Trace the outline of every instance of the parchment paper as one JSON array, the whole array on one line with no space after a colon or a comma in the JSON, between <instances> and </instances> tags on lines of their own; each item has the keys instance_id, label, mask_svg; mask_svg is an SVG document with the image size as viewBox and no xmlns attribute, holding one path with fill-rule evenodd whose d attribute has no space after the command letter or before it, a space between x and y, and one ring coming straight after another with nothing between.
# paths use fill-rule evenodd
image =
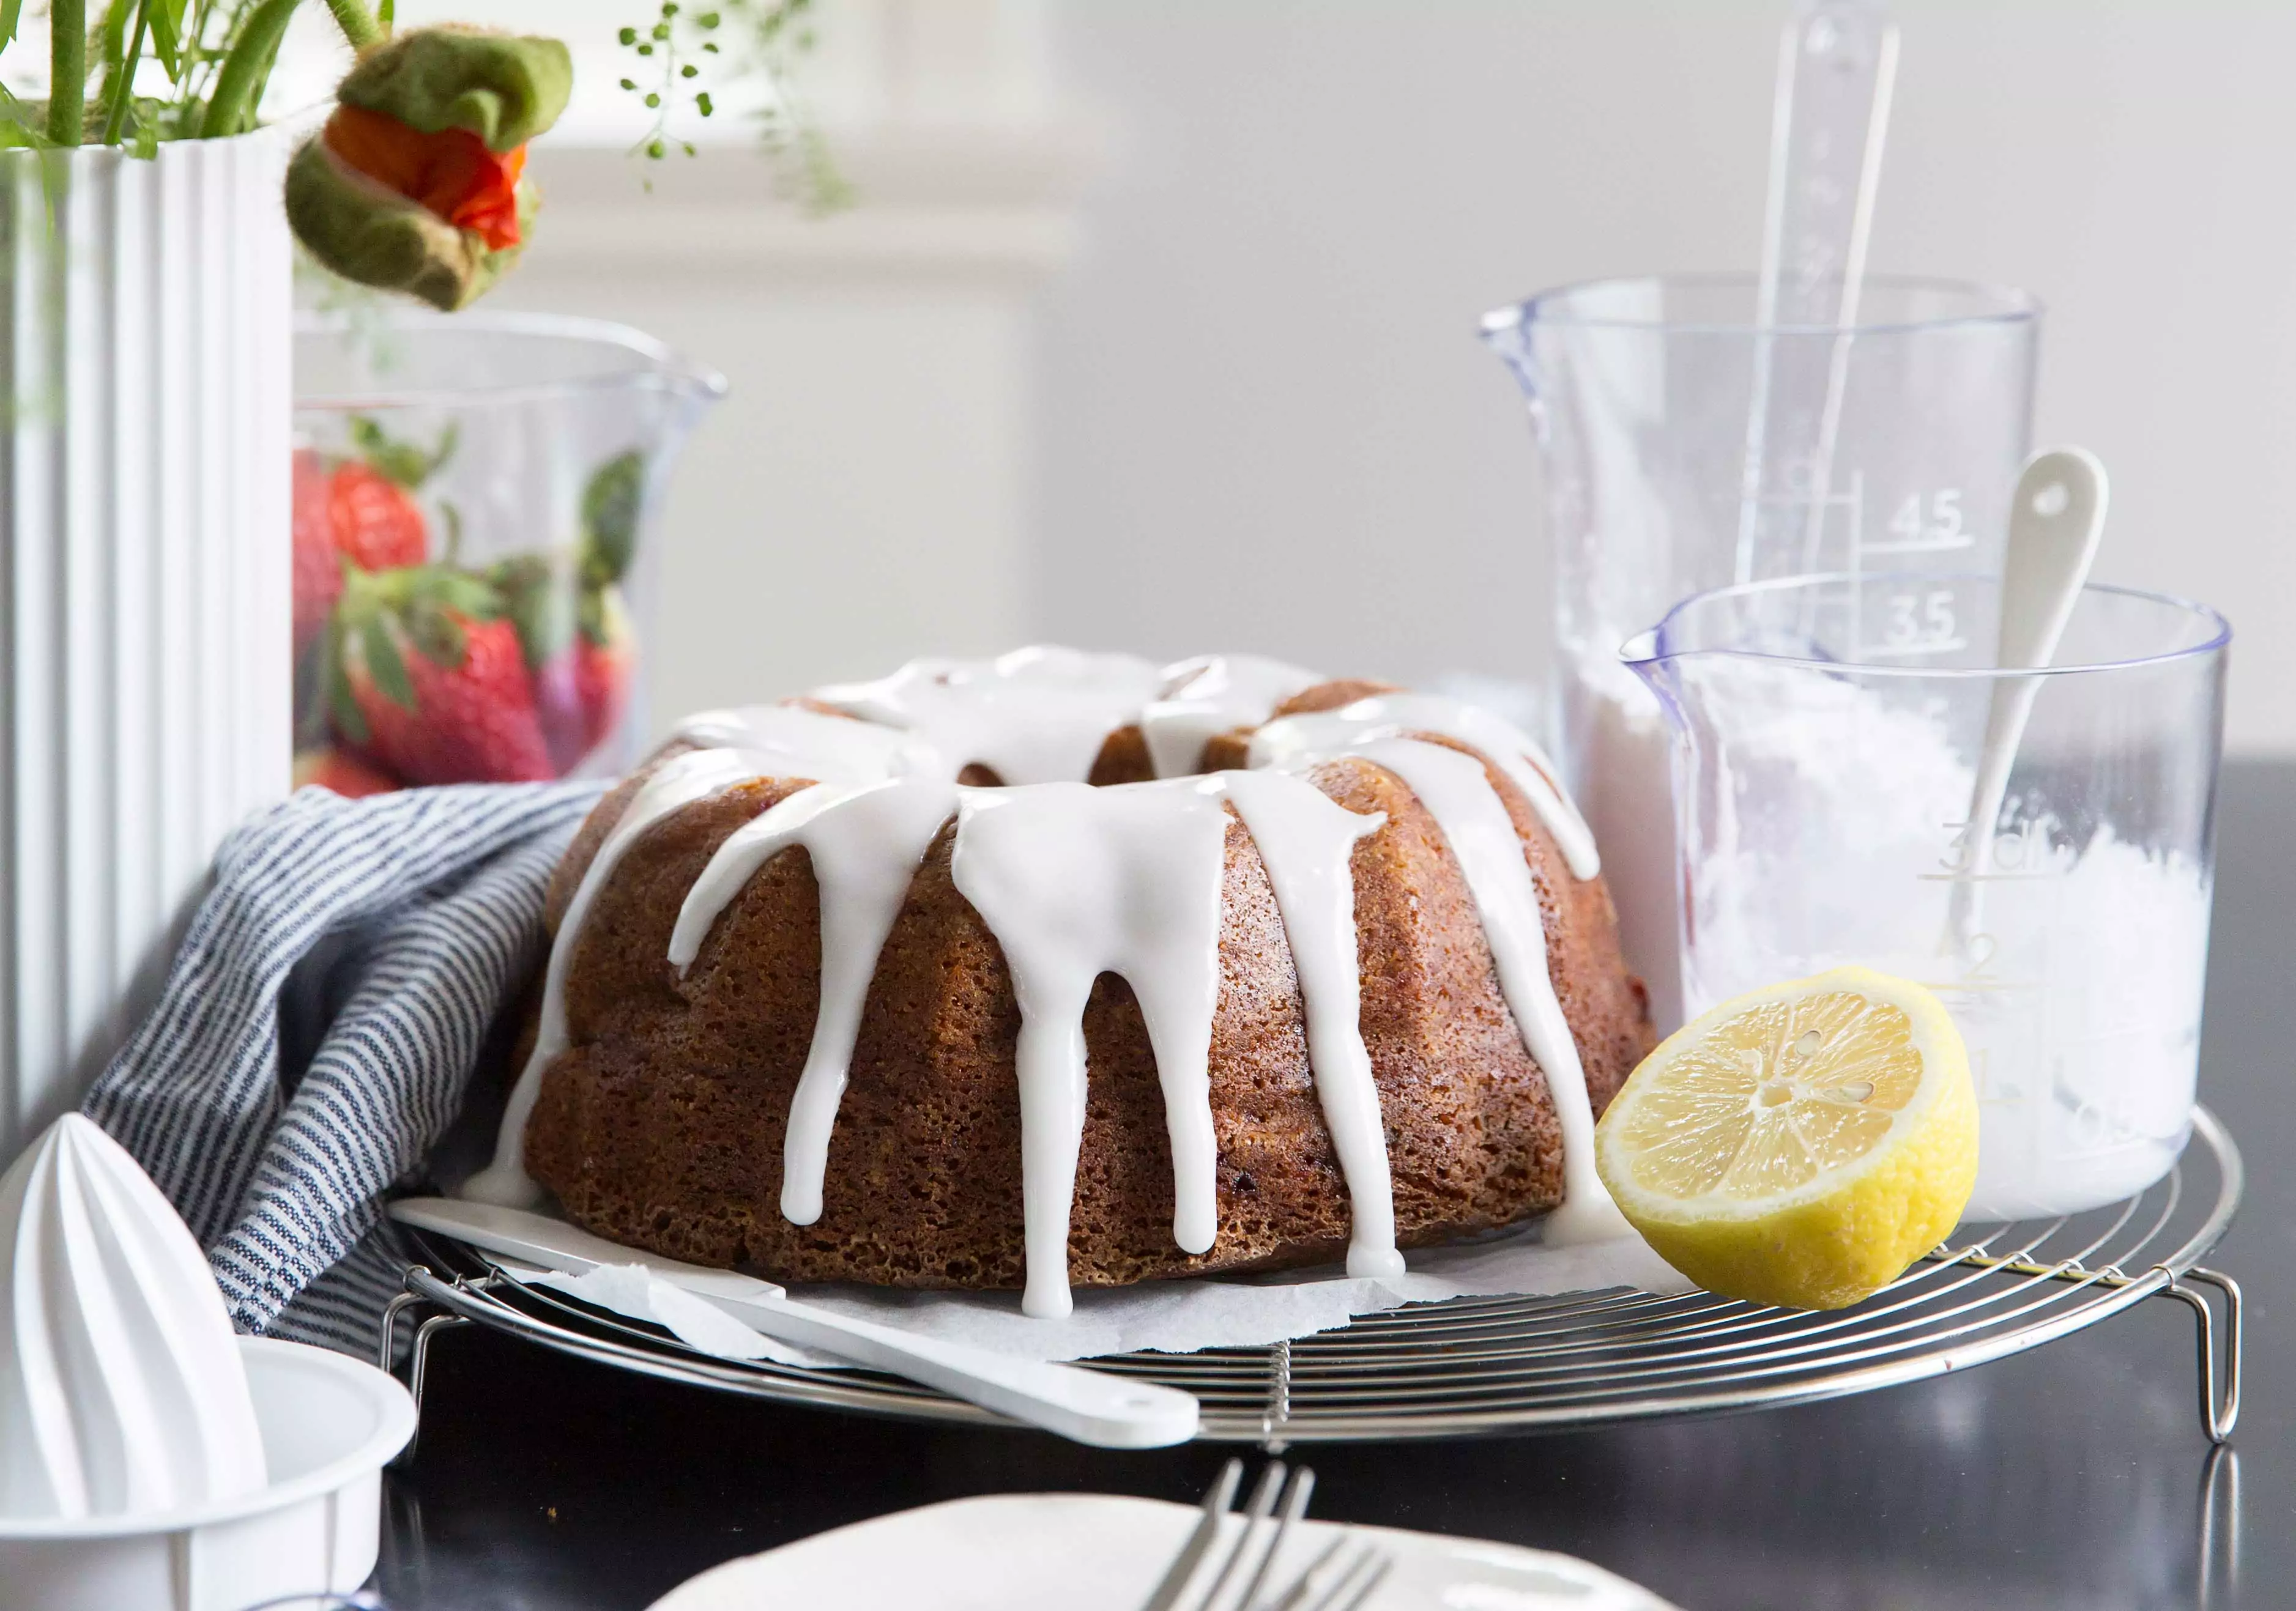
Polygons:
<instances>
[{"instance_id":1,"label":"parchment paper","mask_svg":"<svg viewBox=\"0 0 2296 1611\"><path fill-rule=\"evenodd\" d=\"M1023 1316L1018 1292L936 1292L833 1285L791 1287L789 1296L849 1315L1025 1359L1065 1361L1141 1350L1183 1353L1215 1346L1263 1345L1343 1326L1353 1317L1417 1302L1465 1296L1554 1295L1629 1288L1666 1295L1691 1291L1691 1284L1662 1262L1639 1237L1551 1248L1541 1244L1535 1223L1482 1241L1410 1252L1406 1275L1390 1280L1349 1278L1336 1266L1238 1278L1210 1277L1147 1282L1125 1288L1077 1288L1073 1315L1058 1321ZM642 1320L660 1320L646 1303L612 1301L624 1288L617 1284L552 1282L602 1305ZM631 1263L648 1266L648 1255L633 1248Z\"/></svg>"}]
</instances>

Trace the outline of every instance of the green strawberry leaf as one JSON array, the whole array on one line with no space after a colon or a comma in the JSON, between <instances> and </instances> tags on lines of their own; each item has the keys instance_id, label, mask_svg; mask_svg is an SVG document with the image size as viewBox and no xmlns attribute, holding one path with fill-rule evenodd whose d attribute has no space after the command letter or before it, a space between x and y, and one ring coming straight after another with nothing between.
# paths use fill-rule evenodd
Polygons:
<instances>
[{"instance_id":1,"label":"green strawberry leaf","mask_svg":"<svg viewBox=\"0 0 2296 1611\"><path fill-rule=\"evenodd\" d=\"M462 666L467 650L468 636L460 618L451 610L427 601L417 603L406 620L409 636L424 657L445 669L453 670Z\"/></svg>"},{"instance_id":2,"label":"green strawberry leaf","mask_svg":"<svg viewBox=\"0 0 2296 1611\"><path fill-rule=\"evenodd\" d=\"M451 456L458 442L459 422L449 419L443 429L437 446L427 452L414 444L391 438L379 422L368 416L353 415L348 422L351 438L361 458L373 469L406 489L415 490Z\"/></svg>"},{"instance_id":3,"label":"green strawberry leaf","mask_svg":"<svg viewBox=\"0 0 2296 1611\"><path fill-rule=\"evenodd\" d=\"M377 616L367 620L361 630L361 644L366 670L377 689L392 702L410 711L415 707L415 696L404 661L386 626L384 617Z\"/></svg>"},{"instance_id":4,"label":"green strawberry leaf","mask_svg":"<svg viewBox=\"0 0 2296 1611\"><path fill-rule=\"evenodd\" d=\"M493 619L504 613L504 601L500 592L485 578L462 571L440 567L427 577L416 598L479 620Z\"/></svg>"},{"instance_id":5,"label":"green strawberry leaf","mask_svg":"<svg viewBox=\"0 0 2296 1611\"><path fill-rule=\"evenodd\" d=\"M355 698L341 658L340 628L332 620L327 627L323 675L325 686L325 697L337 732L350 743L363 745L368 741L371 734L368 724Z\"/></svg>"},{"instance_id":6,"label":"green strawberry leaf","mask_svg":"<svg viewBox=\"0 0 2296 1611\"><path fill-rule=\"evenodd\" d=\"M602 584L620 580L633 560L643 495L645 462L642 453L632 449L603 463L592 477L583 494L584 568L589 579Z\"/></svg>"},{"instance_id":7,"label":"green strawberry leaf","mask_svg":"<svg viewBox=\"0 0 2296 1611\"><path fill-rule=\"evenodd\" d=\"M488 573L490 580L505 602L505 612L515 626L524 657L530 668L538 668L570 643L576 625L572 596L575 585L562 556L529 552L512 556L499 562Z\"/></svg>"}]
</instances>

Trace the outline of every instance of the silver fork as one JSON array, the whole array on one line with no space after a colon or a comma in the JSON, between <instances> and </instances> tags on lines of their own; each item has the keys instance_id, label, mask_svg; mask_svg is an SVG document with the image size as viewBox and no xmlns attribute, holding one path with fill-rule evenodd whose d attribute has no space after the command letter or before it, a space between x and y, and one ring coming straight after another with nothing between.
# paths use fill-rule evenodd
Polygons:
<instances>
[{"instance_id":1,"label":"silver fork","mask_svg":"<svg viewBox=\"0 0 2296 1611\"><path fill-rule=\"evenodd\" d=\"M1141 1611L1356 1611L1392 1569L1392 1556L1377 1547L1340 1534L1289 1584L1259 1597L1292 1526L1304 1516L1316 1481L1312 1470L1301 1466L1289 1474L1281 1461L1271 1461L1262 1471L1246 1506L1244 1525L1201 1594L1185 1598L1200 1567L1218 1541L1222 1523L1242 1483L1242 1461L1231 1458L1203 1500L1200 1519ZM1229 1595L1231 1583L1241 1583L1241 1591Z\"/></svg>"}]
</instances>

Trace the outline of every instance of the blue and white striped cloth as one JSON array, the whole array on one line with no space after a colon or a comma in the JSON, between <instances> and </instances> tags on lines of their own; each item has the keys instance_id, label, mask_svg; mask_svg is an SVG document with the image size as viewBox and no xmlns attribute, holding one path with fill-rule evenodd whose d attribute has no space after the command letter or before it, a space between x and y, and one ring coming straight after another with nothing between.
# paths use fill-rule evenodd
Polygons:
<instances>
[{"instance_id":1,"label":"blue and white striped cloth","mask_svg":"<svg viewBox=\"0 0 2296 1611\"><path fill-rule=\"evenodd\" d=\"M373 1355L381 1307L399 1288L402 1263L379 1212L388 1190L417 1172L458 1113L490 1025L538 958L545 889L551 871L603 785L580 783L423 789L353 801L310 788L241 826L226 841L155 1010L94 1085L84 1110L128 1149L180 1211L205 1248L238 1329ZM282 1068L283 996L291 989L324 998L316 1051L304 1069ZM326 966L295 972L315 953Z\"/></svg>"}]
</instances>

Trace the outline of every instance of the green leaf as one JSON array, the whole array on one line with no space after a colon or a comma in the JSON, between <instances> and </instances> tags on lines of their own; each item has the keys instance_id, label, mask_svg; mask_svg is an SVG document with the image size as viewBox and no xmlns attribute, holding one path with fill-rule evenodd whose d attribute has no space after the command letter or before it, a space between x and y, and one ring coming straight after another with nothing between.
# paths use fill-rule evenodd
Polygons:
<instances>
[{"instance_id":1,"label":"green leaf","mask_svg":"<svg viewBox=\"0 0 2296 1611\"><path fill-rule=\"evenodd\" d=\"M351 690L340 651L339 622L331 619L325 633L324 670L326 700L337 732L349 742L365 745L371 738L371 731Z\"/></svg>"},{"instance_id":2,"label":"green leaf","mask_svg":"<svg viewBox=\"0 0 2296 1611\"><path fill-rule=\"evenodd\" d=\"M12 42L17 34L20 19L22 0L0 0L0 45Z\"/></svg>"},{"instance_id":3,"label":"green leaf","mask_svg":"<svg viewBox=\"0 0 2296 1611\"><path fill-rule=\"evenodd\" d=\"M512 594L512 615L529 665L537 668L556 656L571 642L576 624L576 611L571 608L574 588L570 577L546 570L531 584Z\"/></svg>"},{"instance_id":4,"label":"green leaf","mask_svg":"<svg viewBox=\"0 0 2296 1611\"><path fill-rule=\"evenodd\" d=\"M441 607L476 619L491 619L502 613L503 602L496 588L481 578L462 572L440 569L422 589L422 597Z\"/></svg>"},{"instance_id":5,"label":"green leaf","mask_svg":"<svg viewBox=\"0 0 2296 1611\"><path fill-rule=\"evenodd\" d=\"M450 419L442 429L436 446L427 451L411 442L392 438L378 421L369 416L353 415L348 421L348 431L360 457L372 468L398 485L411 491L418 488L453 454L459 439L459 422Z\"/></svg>"},{"instance_id":6,"label":"green leaf","mask_svg":"<svg viewBox=\"0 0 2296 1611\"><path fill-rule=\"evenodd\" d=\"M386 697L402 707L412 711L415 704L414 692L400 652L390 635L383 617L378 616L366 620L362 629L361 642L366 672L377 689Z\"/></svg>"},{"instance_id":7,"label":"green leaf","mask_svg":"<svg viewBox=\"0 0 2296 1611\"><path fill-rule=\"evenodd\" d=\"M408 633L419 650L433 663L449 671L462 666L467 651L468 635L459 618L450 610L430 602L418 605L408 618Z\"/></svg>"},{"instance_id":8,"label":"green leaf","mask_svg":"<svg viewBox=\"0 0 2296 1611\"><path fill-rule=\"evenodd\" d=\"M642 453L633 449L603 463L593 475L584 491L581 511L585 539L585 568L602 582L619 580L627 571L633 560L643 498L645 463Z\"/></svg>"},{"instance_id":9,"label":"green leaf","mask_svg":"<svg viewBox=\"0 0 2296 1611\"><path fill-rule=\"evenodd\" d=\"M180 82L183 70L182 48L182 29L187 0L147 0L147 11L152 49L167 72L171 83Z\"/></svg>"}]
</instances>

